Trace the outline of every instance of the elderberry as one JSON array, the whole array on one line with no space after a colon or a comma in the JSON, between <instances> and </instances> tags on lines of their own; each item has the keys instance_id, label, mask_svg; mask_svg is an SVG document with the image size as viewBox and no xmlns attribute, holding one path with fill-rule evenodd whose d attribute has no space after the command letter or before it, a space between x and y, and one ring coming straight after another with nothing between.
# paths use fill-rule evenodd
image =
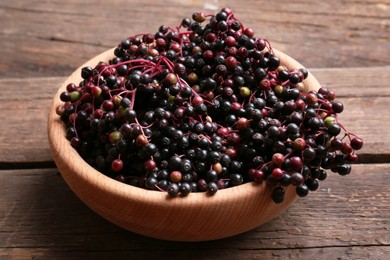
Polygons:
<instances>
[{"instance_id":1,"label":"elderberry","mask_svg":"<svg viewBox=\"0 0 390 260\"><path fill-rule=\"evenodd\" d=\"M165 191L171 196L186 196L192 192L206 192L212 196L220 189L224 189L252 181L259 183L264 181L273 188L271 196L275 203L283 203L286 186L294 185L297 195L304 197L310 192L318 189L319 183L327 178L326 168L340 175L351 174L351 164L359 160L356 151L363 147L363 140L345 129L338 117L344 110L343 104L337 100L335 92L325 87L307 93L301 90L309 73L305 68L288 69L273 51L269 41L256 37L253 30L240 22L228 8L223 8L215 16L199 12L192 14L192 19L184 18L179 25L170 27L162 25L155 34L140 34L123 40L115 47L111 61L81 68L81 83L69 83L60 95L61 105L55 109L65 125L65 134L71 145L90 165L108 176L127 184L155 191Z\"/></svg>"}]
</instances>

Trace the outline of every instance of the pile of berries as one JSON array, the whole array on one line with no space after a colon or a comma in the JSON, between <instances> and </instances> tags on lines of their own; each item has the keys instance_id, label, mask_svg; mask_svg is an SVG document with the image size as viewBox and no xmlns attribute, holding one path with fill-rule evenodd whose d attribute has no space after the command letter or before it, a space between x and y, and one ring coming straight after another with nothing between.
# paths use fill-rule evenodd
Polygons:
<instances>
[{"instance_id":1,"label":"pile of berries","mask_svg":"<svg viewBox=\"0 0 390 260\"><path fill-rule=\"evenodd\" d=\"M276 204L284 200L284 187L294 185L299 196L304 196L318 188L319 182L327 177L326 168L345 176L351 172L351 165L359 159L354 151L362 148L363 140L347 131L338 120L338 114L343 111L343 104L335 100L335 91L323 87L316 91L304 92L303 82L309 72L303 68L290 70L283 66L267 40L255 37L254 31L241 23L227 7L214 15L206 15L200 12L193 14L192 19L186 18L176 27L161 26L156 34L140 34L124 40L115 48L114 57L109 63L101 62L94 67L83 67L81 73L82 80L78 85L71 83L59 97L64 103L55 110L66 125L66 136L70 143L89 164L106 175L128 184L152 190L166 191L171 196L184 196L192 192L207 192L212 195L219 190L249 182L265 182L273 187L272 198Z\"/></svg>"}]
</instances>

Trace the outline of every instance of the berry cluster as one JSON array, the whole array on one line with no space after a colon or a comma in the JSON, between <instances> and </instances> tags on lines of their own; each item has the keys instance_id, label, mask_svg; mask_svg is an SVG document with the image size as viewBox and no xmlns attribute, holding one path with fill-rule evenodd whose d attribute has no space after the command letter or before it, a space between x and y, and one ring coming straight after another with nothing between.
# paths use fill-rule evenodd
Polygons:
<instances>
[{"instance_id":1,"label":"berry cluster","mask_svg":"<svg viewBox=\"0 0 390 260\"><path fill-rule=\"evenodd\" d=\"M254 31L241 23L227 7L214 15L206 15L200 12L192 14L193 20L185 18L179 27L161 26L156 34L142 34L123 40L114 51L115 57L107 63L101 62L94 67L84 67L81 72L82 81L78 85L71 83L59 97L64 103L55 110L66 125L66 136L72 145L88 163L106 175L128 184L152 190L166 191L170 196L184 196L192 192L206 192L213 194L219 190L252 181L259 182L265 181L273 187L272 197L275 203L283 202L285 186L294 185L299 196L304 196L318 188L318 181L327 178L326 168L345 176L351 172L351 165L359 159L355 152L362 147L363 141L343 127L338 120L338 114L343 111L343 104L335 100L335 91L323 87L317 91L304 92L302 82L309 74L304 68L290 70L281 64L267 40L255 37Z\"/></svg>"}]
</instances>

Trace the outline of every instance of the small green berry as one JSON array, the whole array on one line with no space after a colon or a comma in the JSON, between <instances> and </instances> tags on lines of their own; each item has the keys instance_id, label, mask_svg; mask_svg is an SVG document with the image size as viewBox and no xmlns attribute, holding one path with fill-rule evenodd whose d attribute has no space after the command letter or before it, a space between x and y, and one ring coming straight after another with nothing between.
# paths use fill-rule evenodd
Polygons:
<instances>
[{"instance_id":1,"label":"small green berry","mask_svg":"<svg viewBox=\"0 0 390 260\"><path fill-rule=\"evenodd\" d=\"M328 126L335 123L336 121L337 120L333 117L331 116L327 116L329 117L325 118L324 122L326 125L327 126Z\"/></svg>"},{"instance_id":2,"label":"small green berry","mask_svg":"<svg viewBox=\"0 0 390 260\"><path fill-rule=\"evenodd\" d=\"M296 138L294 141L293 145L294 149L301 151L306 147L306 141L302 138Z\"/></svg>"},{"instance_id":3,"label":"small green berry","mask_svg":"<svg viewBox=\"0 0 390 260\"><path fill-rule=\"evenodd\" d=\"M74 102L78 100L81 98L81 93L78 91L72 91L70 94L70 99L73 103Z\"/></svg>"},{"instance_id":4,"label":"small green berry","mask_svg":"<svg viewBox=\"0 0 390 260\"><path fill-rule=\"evenodd\" d=\"M170 85L173 85L177 83L178 81L177 76L173 73L169 73L165 78L166 82Z\"/></svg>"},{"instance_id":5,"label":"small green berry","mask_svg":"<svg viewBox=\"0 0 390 260\"><path fill-rule=\"evenodd\" d=\"M274 89L275 94L280 95L282 94L284 88L282 88L284 87L280 85L276 85Z\"/></svg>"},{"instance_id":6,"label":"small green berry","mask_svg":"<svg viewBox=\"0 0 390 260\"><path fill-rule=\"evenodd\" d=\"M248 87L242 86L240 89L240 95L245 98L250 96L251 95L251 91Z\"/></svg>"},{"instance_id":7,"label":"small green berry","mask_svg":"<svg viewBox=\"0 0 390 260\"><path fill-rule=\"evenodd\" d=\"M110 133L109 136L109 140L111 143L115 143L121 139L122 135L120 131L114 131Z\"/></svg>"}]
</instances>

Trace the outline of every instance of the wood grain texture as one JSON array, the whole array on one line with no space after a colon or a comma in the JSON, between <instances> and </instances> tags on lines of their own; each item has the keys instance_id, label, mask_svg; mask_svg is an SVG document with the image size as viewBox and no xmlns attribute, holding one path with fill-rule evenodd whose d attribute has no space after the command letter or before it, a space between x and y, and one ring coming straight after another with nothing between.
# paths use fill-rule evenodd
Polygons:
<instances>
[{"instance_id":1,"label":"wood grain texture","mask_svg":"<svg viewBox=\"0 0 390 260\"><path fill-rule=\"evenodd\" d=\"M95 258L103 259L128 257L139 259L154 257L173 259L184 258L223 259L227 256L231 259L303 259L385 259L390 251L390 194L387 185L390 174L390 164L355 165L350 176L340 176L331 173L326 181L321 182L319 190L296 202L282 214L267 224L244 234L230 238L215 241L192 243L186 243L162 241L144 237L121 229L100 218L76 198L55 169L15 170L0 170L0 182L2 186L0 193L0 242L0 257L12 256L16 258L70 259Z\"/></svg>"},{"instance_id":2,"label":"wood grain texture","mask_svg":"<svg viewBox=\"0 0 390 260\"><path fill-rule=\"evenodd\" d=\"M390 54L388 45L390 41L390 0L303 1L227 0L132 0L92 1L1 0L0 5L0 240L0 259L148 259L152 258L181 259L387 259L390 252L390 211L388 186L390 174L389 115L387 105L390 101ZM287 53L309 68L322 84L334 88L347 110L340 118L349 129L365 138L365 146L361 153L361 162L368 164L355 165L350 176L342 177L331 174L327 180L321 183L319 190L298 201L284 213L266 225L232 238L200 243L174 243L147 238L121 229L104 220L83 204L68 187L54 167L47 140L46 121L51 101L58 87L73 70L90 58L115 45L125 37L142 32L155 32L160 24L175 25L195 11L214 13L223 6L230 6L245 25L253 28L258 36L269 39L274 47Z\"/></svg>"},{"instance_id":3,"label":"wood grain texture","mask_svg":"<svg viewBox=\"0 0 390 260\"><path fill-rule=\"evenodd\" d=\"M389 86L390 82L390 64L382 67L367 67L345 68L314 68L310 70L322 85L337 90L337 98L342 97L342 98L357 97L364 97L368 99L372 97L386 97L390 95L390 90Z\"/></svg>"},{"instance_id":4,"label":"wood grain texture","mask_svg":"<svg viewBox=\"0 0 390 260\"><path fill-rule=\"evenodd\" d=\"M169 0L165 1L137 0L90 1L87 3L81 0L61 1L50 1L36 0L33 5L28 1L20 1L2 0L0 6L0 78L15 77L63 76L68 74L85 61L105 50L118 44L122 39L138 33L155 32L160 25L178 25L183 17L187 17L196 11L203 11L207 13L215 13L221 8L227 6L231 7L244 24L254 29L258 36L269 39L275 47L294 57L307 67L357 67L390 65L390 53L388 47L390 39L390 4L388 0L370 1L351 0L345 1L332 0L319 2L281 0L276 3L263 0L247 0L243 1L227 0Z\"/></svg>"},{"instance_id":5,"label":"wood grain texture","mask_svg":"<svg viewBox=\"0 0 390 260\"><path fill-rule=\"evenodd\" d=\"M0 79L0 87L2 91L0 97L0 119L2 123L0 127L0 164L4 167L12 167L17 164L21 167L28 167L32 165L38 166L43 164L53 166L47 139L46 123L50 105L58 87L66 79L62 77L53 77L49 78ZM340 99L345 105L345 111L341 116L341 120L349 130L358 134L365 139L365 148L360 152L362 162L390 162L390 135L382 135L383 131L390 129L390 113L380 113L380 111L387 111L387 105L390 101L390 89L388 85L390 78L390 66L383 67L339 69L315 69L311 70L320 83L335 89Z\"/></svg>"},{"instance_id":6,"label":"wood grain texture","mask_svg":"<svg viewBox=\"0 0 390 260\"><path fill-rule=\"evenodd\" d=\"M5 167L13 167L16 163L21 164L17 167L27 167L39 162L47 164L52 161L49 149L47 138L46 124L49 110L53 97L64 78L31 78L29 79L12 79L0 80L0 87L1 91L0 100L0 120L2 123L0 125L0 144L1 158L0 163Z\"/></svg>"}]
</instances>

